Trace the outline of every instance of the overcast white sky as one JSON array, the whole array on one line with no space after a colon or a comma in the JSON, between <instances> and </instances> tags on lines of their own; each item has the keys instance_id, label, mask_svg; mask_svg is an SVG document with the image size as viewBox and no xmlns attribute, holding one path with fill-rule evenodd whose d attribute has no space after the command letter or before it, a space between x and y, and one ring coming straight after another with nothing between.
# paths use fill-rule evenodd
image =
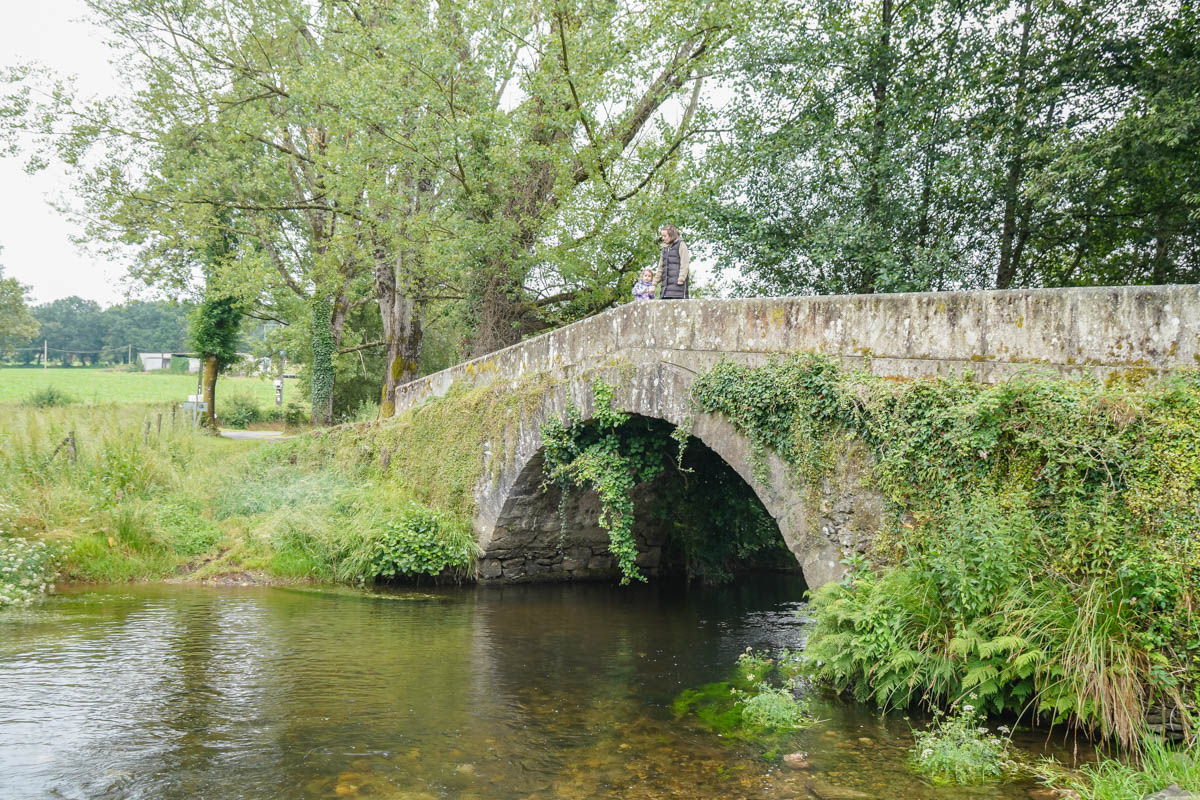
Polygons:
<instances>
[{"instance_id":1,"label":"overcast white sky","mask_svg":"<svg viewBox=\"0 0 1200 800\"><path fill-rule=\"evenodd\" d=\"M33 299L39 303L75 294L108 305L124 300L125 267L92 258L69 240L78 227L49 206L48 199L69 194L69 183L60 169L52 168L32 176L24 173L20 159L0 157L0 261L7 277L15 277L32 288ZM82 0L0 0L0 66L36 60L60 74L76 76L80 89L91 94L112 94L120 88L107 61L108 52L95 29L83 22L87 12Z\"/></svg>"}]
</instances>

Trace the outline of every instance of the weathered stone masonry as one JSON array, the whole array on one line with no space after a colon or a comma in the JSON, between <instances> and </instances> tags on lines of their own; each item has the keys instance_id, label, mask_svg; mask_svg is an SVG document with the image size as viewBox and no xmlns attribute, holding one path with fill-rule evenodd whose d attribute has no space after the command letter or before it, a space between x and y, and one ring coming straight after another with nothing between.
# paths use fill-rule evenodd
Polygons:
<instances>
[{"instance_id":1,"label":"weathered stone masonry","mask_svg":"<svg viewBox=\"0 0 1200 800\"><path fill-rule=\"evenodd\" d=\"M801 491L780 459L768 453L764 475L752 469L748 442L721 417L693 414L689 391L695 378L723 359L753 365L793 352L819 351L879 375L912 378L972 370L983 381L995 381L1020 371L1037 370L1073 377L1131 370L1161 371L1200 366L1200 286L1172 286L933 293L831 297L675 301L629 304L408 384L398 391L397 411L445 394L453 384L476 386L547 373L555 378L536 408L484 446L487 465L476 491L475 525L483 551L479 573L484 580L538 580L592 577L612 573L603 532L595 523L596 502L585 494L568 502L569 526L561 527L557 496L541 492L540 425L575 403L587 420L593 414L591 382L599 376L615 388L614 406L620 410L691 427L692 433L718 454L749 484L774 518L812 588L840 576L842 555L861 547L877 526L883 502L865 483L865 465L852 452L843 458L834 476L818 493ZM641 530L644 567L654 569L663 531Z\"/></svg>"}]
</instances>

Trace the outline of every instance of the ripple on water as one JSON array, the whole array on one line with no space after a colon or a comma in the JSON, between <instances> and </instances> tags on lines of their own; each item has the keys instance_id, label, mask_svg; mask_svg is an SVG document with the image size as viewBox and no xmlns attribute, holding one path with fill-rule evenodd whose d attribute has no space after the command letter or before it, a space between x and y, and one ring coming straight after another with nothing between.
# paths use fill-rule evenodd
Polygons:
<instances>
[{"instance_id":1,"label":"ripple on water","mask_svg":"<svg viewBox=\"0 0 1200 800\"><path fill-rule=\"evenodd\" d=\"M818 706L823 723L796 735L791 745L809 754L810 770L791 770L672 712L671 702L682 690L722 679L745 647L795 648L802 642L802 583L773 575L752 586L704 590L669 584L648 587L558 586L345 596L264 589L144 586L66 594L38 609L0 617L0 798L339 798L536 800L540 798L920 798L1024 799L1022 786L990 787L970 792L929 788L903 768L910 737L906 723L833 702Z\"/></svg>"}]
</instances>

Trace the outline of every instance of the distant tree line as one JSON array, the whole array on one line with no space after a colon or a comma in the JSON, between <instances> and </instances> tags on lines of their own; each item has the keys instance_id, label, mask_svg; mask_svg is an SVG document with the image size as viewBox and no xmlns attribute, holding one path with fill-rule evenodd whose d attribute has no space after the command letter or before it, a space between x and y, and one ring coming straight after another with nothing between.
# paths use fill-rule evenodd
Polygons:
<instances>
[{"instance_id":1,"label":"distant tree line","mask_svg":"<svg viewBox=\"0 0 1200 800\"><path fill-rule=\"evenodd\" d=\"M86 101L55 77L28 67L10 70L0 113L8 147L25 151L34 166L57 159L75 171L86 236L100 250L137 253L133 276L208 308L209 321L240 316L275 323L265 345L303 364L316 422L326 423L370 400L388 417L399 385L417 375L624 302L638 268L656 259L655 229L667 221L682 225L700 255L724 269L726 290L739 294L800 294L1200 281L1200 32L1194 0L709 0L685 5L668 0L469 0L451 4L426 0L257 0L89 0L138 93Z\"/></svg>"},{"instance_id":2,"label":"distant tree line","mask_svg":"<svg viewBox=\"0 0 1200 800\"><path fill-rule=\"evenodd\" d=\"M44 343L51 363L86 365L128 363L130 359L136 360L139 352L189 352L188 329L192 305L165 301L132 301L102 309L96 302L73 296L29 307L29 314L37 324L37 331L32 337L9 342L8 358L15 363L27 365L41 362Z\"/></svg>"}]
</instances>

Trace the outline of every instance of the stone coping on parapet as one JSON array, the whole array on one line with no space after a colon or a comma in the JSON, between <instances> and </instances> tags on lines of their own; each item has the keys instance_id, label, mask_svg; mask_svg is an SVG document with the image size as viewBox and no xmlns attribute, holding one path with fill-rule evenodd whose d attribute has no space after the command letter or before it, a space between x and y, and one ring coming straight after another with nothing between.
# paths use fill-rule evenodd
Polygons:
<instances>
[{"instance_id":1,"label":"stone coping on parapet","mask_svg":"<svg viewBox=\"0 0 1200 800\"><path fill-rule=\"evenodd\" d=\"M540 372L573 373L619 359L638 364L656 360L689 369L699 369L726 357L743 363L796 352L820 352L868 367L875 374L908 378L973 370L982 381L996 380L1020 370L1037 369L1073 376L1137 369L1155 372L1200 366L1200 285L1178 285L937 292L891 294L661 301L626 304L422 378L400 388L397 410L445 393L455 381L478 385Z\"/></svg>"}]
</instances>

